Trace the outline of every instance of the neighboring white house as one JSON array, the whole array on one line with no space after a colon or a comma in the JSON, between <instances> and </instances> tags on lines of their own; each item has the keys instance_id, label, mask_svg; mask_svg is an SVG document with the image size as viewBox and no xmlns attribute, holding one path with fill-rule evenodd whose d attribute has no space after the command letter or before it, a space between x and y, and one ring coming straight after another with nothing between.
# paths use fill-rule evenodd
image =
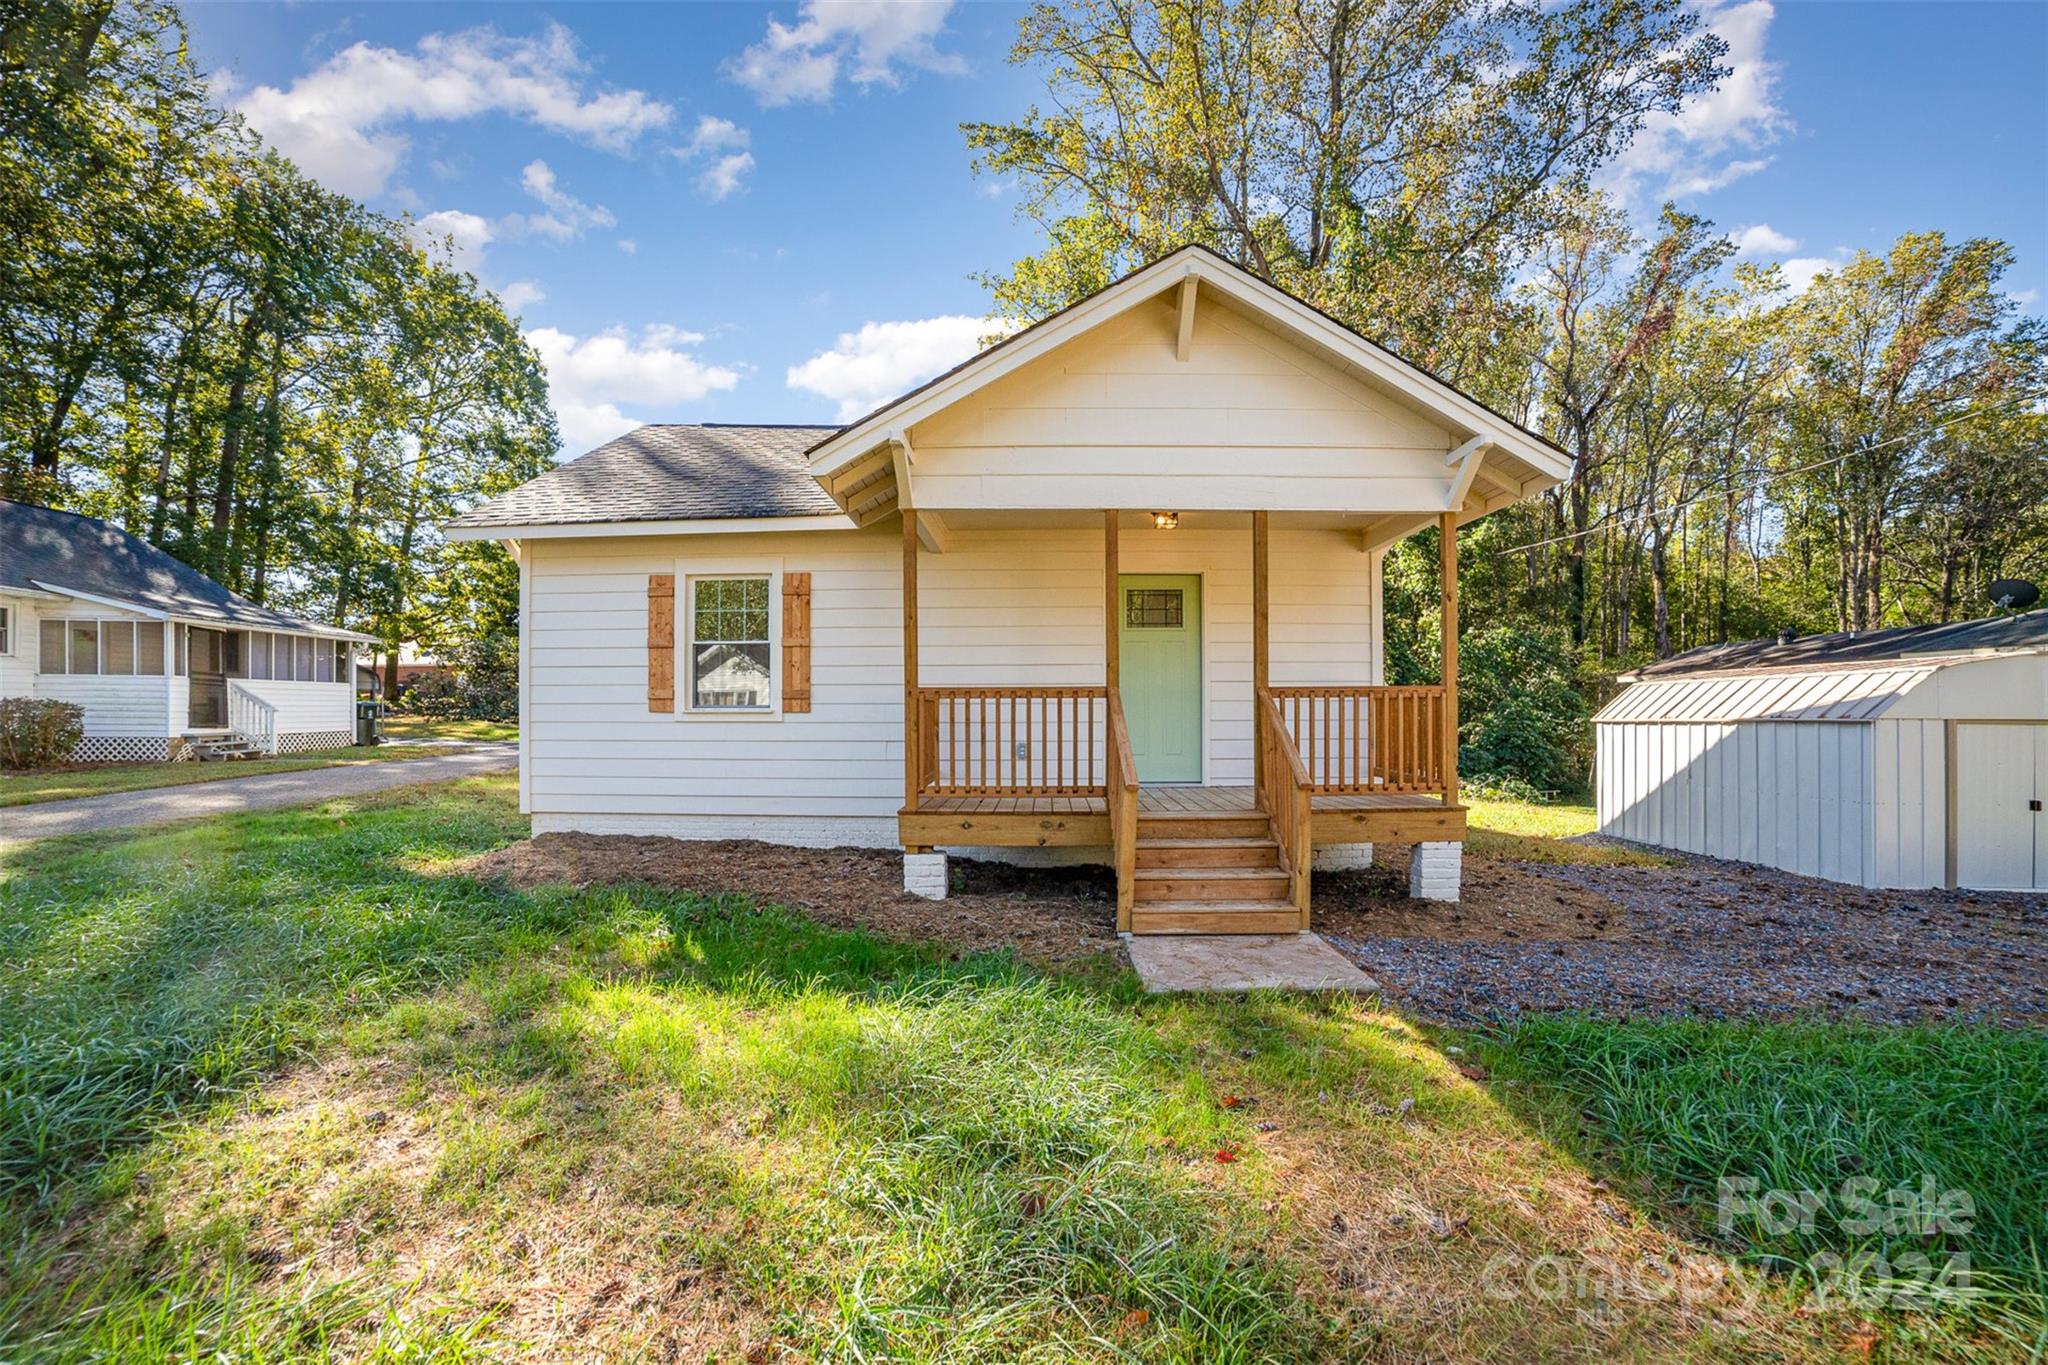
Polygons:
<instances>
[{"instance_id":1,"label":"neighboring white house","mask_svg":"<svg viewBox=\"0 0 2048 1365\"><path fill-rule=\"evenodd\" d=\"M1463 524L1554 485L1569 467L1557 448L1213 253L1190 247L1156 262L846 427L645 426L455 519L450 538L502 540L521 566L521 798L535 829L905 848L906 886L943 895L945 849L1031 849L1113 863L1119 874L1119 927L1137 932L1295 929L1306 924L1309 861L1358 863L1374 839L1421 843L1412 878L1417 893L1455 898L1464 819L1455 772L1455 594L1446 686L1384 688L1380 568L1386 548L1417 528Z\"/></svg>"},{"instance_id":2,"label":"neighboring white house","mask_svg":"<svg viewBox=\"0 0 2048 1365\"><path fill-rule=\"evenodd\" d=\"M1951 625L1754 642L1693 651L1645 669L1596 718L1599 828L1616 837L1866 886L2048 890L2048 611Z\"/></svg>"},{"instance_id":3,"label":"neighboring white house","mask_svg":"<svg viewBox=\"0 0 2048 1365\"><path fill-rule=\"evenodd\" d=\"M294 618L251 603L143 540L99 519L0 499L0 697L42 697L72 702L83 708L85 736L75 756L82 761L160 761L188 756L197 748L240 746L274 754L350 745L354 735L354 646L374 638Z\"/></svg>"}]
</instances>

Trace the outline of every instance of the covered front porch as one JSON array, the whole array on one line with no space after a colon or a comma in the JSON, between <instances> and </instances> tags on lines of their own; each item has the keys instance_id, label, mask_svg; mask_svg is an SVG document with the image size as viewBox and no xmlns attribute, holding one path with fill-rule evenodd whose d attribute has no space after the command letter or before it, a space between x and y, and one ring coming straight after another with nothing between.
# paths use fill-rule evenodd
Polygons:
<instances>
[{"instance_id":1,"label":"covered front porch","mask_svg":"<svg viewBox=\"0 0 2048 1365\"><path fill-rule=\"evenodd\" d=\"M924 557L946 543L909 507L902 508L905 798L897 819L909 890L944 895L943 848L1101 848L1116 872L1119 933L1271 933L1309 928L1311 871L1320 859L1370 857L1370 845L1380 841L1419 844L1413 892L1453 900L1466 813L1457 796L1457 514L1430 515L1442 528L1443 678L1437 685L1389 686L1367 681L1296 683L1272 679L1272 513L1234 513L1250 570L1249 686L1251 783L1212 781L1205 763L1194 780L1154 780L1165 756L1133 752L1132 710L1156 704L1149 684L1127 699L1126 642L1154 608L1161 575L1125 574L1126 521L1157 530L1173 524L1165 513L1101 513L1101 644L1104 680L1100 685L1020 686L994 678L932 686L921 680L919 599ZM1353 533L1358 553L1377 554L1386 538L1415 528L1415 517L1362 525Z\"/></svg>"}]
</instances>

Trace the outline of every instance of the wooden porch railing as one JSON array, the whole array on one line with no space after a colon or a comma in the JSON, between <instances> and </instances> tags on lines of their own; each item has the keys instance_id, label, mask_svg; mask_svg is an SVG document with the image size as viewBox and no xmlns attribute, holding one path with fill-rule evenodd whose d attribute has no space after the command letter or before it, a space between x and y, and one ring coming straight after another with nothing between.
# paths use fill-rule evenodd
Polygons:
<instances>
[{"instance_id":1,"label":"wooden porch railing","mask_svg":"<svg viewBox=\"0 0 2048 1365\"><path fill-rule=\"evenodd\" d=\"M933 796L1104 796L1104 747L1108 732L1108 688L1083 687L933 687L916 689L919 794Z\"/></svg>"},{"instance_id":2,"label":"wooden porch railing","mask_svg":"<svg viewBox=\"0 0 2048 1365\"><path fill-rule=\"evenodd\" d=\"M1106 711L1108 724L1108 741L1106 745L1107 801L1117 893L1117 932L1130 932L1135 877L1138 830L1139 783L1119 691L1114 687L1107 689Z\"/></svg>"},{"instance_id":3,"label":"wooden porch railing","mask_svg":"<svg viewBox=\"0 0 2048 1365\"><path fill-rule=\"evenodd\" d=\"M1314 792L1328 794L1405 793L1445 793L1446 690L1440 685L1422 686L1289 686L1270 689L1284 727L1309 773Z\"/></svg>"},{"instance_id":4,"label":"wooden porch railing","mask_svg":"<svg viewBox=\"0 0 2048 1365\"><path fill-rule=\"evenodd\" d=\"M1258 792L1259 809L1270 818L1284 869L1290 878L1290 898L1300 915L1300 929L1308 929L1311 869L1313 852L1312 779L1282 716L1272 689L1260 689L1256 701L1261 782Z\"/></svg>"}]
</instances>

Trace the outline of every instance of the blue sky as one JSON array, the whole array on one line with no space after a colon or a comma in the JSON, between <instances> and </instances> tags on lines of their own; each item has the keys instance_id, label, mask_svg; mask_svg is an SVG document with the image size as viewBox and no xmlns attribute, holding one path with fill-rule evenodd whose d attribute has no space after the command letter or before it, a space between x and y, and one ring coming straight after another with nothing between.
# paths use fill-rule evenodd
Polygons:
<instances>
[{"instance_id":1,"label":"blue sky","mask_svg":"<svg viewBox=\"0 0 2048 1365\"><path fill-rule=\"evenodd\" d=\"M195 57L260 131L322 181L389 213L409 212L510 303L546 361L568 455L645 421L829 421L856 414L971 353L987 301L973 277L1035 249L1035 229L1014 219L1014 187L973 177L958 124L1009 119L1044 96L1039 78L1004 61L1023 7L1003 4L830 4L191 4ZM1642 212L1669 194L1724 226L1753 258L1783 260L1794 280L1912 229L2006 238L2019 255L2008 285L2032 312L2048 297L2048 4L1736 2L1701 10L1729 40L1735 73L1721 90L1648 130L1609 179Z\"/></svg>"}]
</instances>

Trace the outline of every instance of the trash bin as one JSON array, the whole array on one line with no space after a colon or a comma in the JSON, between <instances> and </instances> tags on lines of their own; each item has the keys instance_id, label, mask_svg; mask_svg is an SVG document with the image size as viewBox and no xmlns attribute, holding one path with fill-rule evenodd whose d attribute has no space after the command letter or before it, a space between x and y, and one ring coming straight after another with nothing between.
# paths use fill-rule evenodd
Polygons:
<instances>
[{"instance_id":1,"label":"trash bin","mask_svg":"<svg viewBox=\"0 0 2048 1365\"><path fill-rule=\"evenodd\" d=\"M360 698L357 703L356 714L356 744L361 745L376 745L381 743L382 728L381 723L383 704L379 698Z\"/></svg>"}]
</instances>

